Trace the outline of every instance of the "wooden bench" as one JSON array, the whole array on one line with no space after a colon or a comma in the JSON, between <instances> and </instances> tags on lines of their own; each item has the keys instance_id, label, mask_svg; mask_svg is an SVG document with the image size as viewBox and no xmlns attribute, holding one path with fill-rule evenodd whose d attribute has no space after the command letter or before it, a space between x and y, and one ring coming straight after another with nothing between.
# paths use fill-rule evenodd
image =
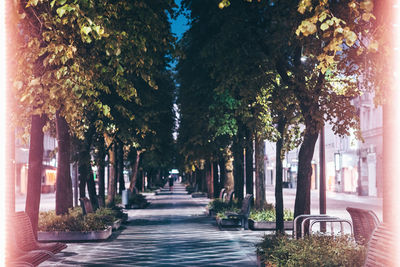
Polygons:
<instances>
[{"instance_id":1,"label":"wooden bench","mask_svg":"<svg viewBox=\"0 0 400 267\"><path fill-rule=\"evenodd\" d=\"M31 222L29 216L24 212L16 212L12 217L12 225L14 229L15 235L16 244L18 248L24 251L32 251L37 250L48 251L55 254L61 251L67 247L67 245L59 242L55 243L40 243L36 241L36 238L32 228Z\"/></svg>"},{"instance_id":2,"label":"wooden bench","mask_svg":"<svg viewBox=\"0 0 400 267\"><path fill-rule=\"evenodd\" d=\"M400 259L400 251L396 251L396 242L396 238L395 234L385 223L381 223L374 230L368 243L367 255L366 260L364 267L392 267L399 266L399 262L396 261Z\"/></svg>"},{"instance_id":3,"label":"wooden bench","mask_svg":"<svg viewBox=\"0 0 400 267\"><path fill-rule=\"evenodd\" d=\"M9 232L7 241L6 245L5 262L6 266L11 266L15 267L24 266L36 266L50 258L55 254L48 251L36 250L28 251L24 251L19 248L16 243L16 238L15 240L14 232Z\"/></svg>"},{"instance_id":4,"label":"wooden bench","mask_svg":"<svg viewBox=\"0 0 400 267\"><path fill-rule=\"evenodd\" d=\"M246 231L248 228L248 218L249 218L252 199L253 198L252 194L247 194L245 198L243 200L241 210L239 213L226 213L227 219L223 219L218 222L218 224L219 228L224 227L239 227L237 226L243 227ZM229 222L225 225L224 222Z\"/></svg>"},{"instance_id":5,"label":"wooden bench","mask_svg":"<svg viewBox=\"0 0 400 267\"><path fill-rule=\"evenodd\" d=\"M362 244L367 244L374 230L380 223L378 218L375 213L371 210L359 209L360 208L347 207L346 209L349 213L351 217L353 224L353 230L355 239L357 243Z\"/></svg>"}]
</instances>

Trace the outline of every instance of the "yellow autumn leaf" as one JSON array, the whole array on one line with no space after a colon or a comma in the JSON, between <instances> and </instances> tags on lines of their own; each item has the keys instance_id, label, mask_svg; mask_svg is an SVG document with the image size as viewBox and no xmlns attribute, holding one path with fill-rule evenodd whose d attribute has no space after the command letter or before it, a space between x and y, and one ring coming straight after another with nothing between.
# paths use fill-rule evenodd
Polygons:
<instances>
[{"instance_id":1,"label":"yellow autumn leaf","mask_svg":"<svg viewBox=\"0 0 400 267\"><path fill-rule=\"evenodd\" d=\"M376 17L371 13L365 13L362 15L362 19L367 22L369 22L371 18L376 19Z\"/></svg>"},{"instance_id":2,"label":"yellow autumn leaf","mask_svg":"<svg viewBox=\"0 0 400 267\"><path fill-rule=\"evenodd\" d=\"M339 27L335 29L335 32L338 33L343 33L343 28Z\"/></svg>"},{"instance_id":3,"label":"yellow autumn leaf","mask_svg":"<svg viewBox=\"0 0 400 267\"><path fill-rule=\"evenodd\" d=\"M322 31L324 31L328 29L329 27L330 26L326 23L323 23L323 25L322 23L320 27Z\"/></svg>"},{"instance_id":4,"label":"yellow autumn leaf","mask_svg":"<svg viewBox=\"0 0 400 267\"><path fill-rule=\"evenodd\" d=\"M327 38L331 36L331 32L330 31L326 31L328 32L323 33L323 37L326 38Z\"/></svg>"},{"instance_id":5,"label":"yellow autumn leaf","mask_svg":"<svg viewBox=\"0 0 400 267\"><path fill-rule=\"evenodd\" d=\"M364 52L364 48L362 47L360 47L357 51L357 55L359 56Z\"/></svg>"},{"instance_id":6,"label":"yellow autumn leaf","mask_svg":"<svg viewBox=\"0 0 400 267\"><path fill-rule=\"evenodd\" d=\"M322 22L326 19L328 15L327 12L323 11L325 12L320 13L318 19L321 23Z\"/></svg>"},{"instance_id":7,"label":"yellow autumn leaf","mask_svg":"<svg viewBox=\"0 0 400 267\"><path fill-rule=\"evenodd\" d=\"M346 44L350 47L354 44L357 39L357 35L352 31L351 32L350 30L345 32L344 36L346 40Z\"/></svg>"},{"instance_id":8,"label":"yellow autumn leaf","mask_svg":"<svg viewBox=\"0 0 400 267\"><path fill-rule=\"evenodd\" d=\"M352 2L348 4L349 7L353 9L357 8L356 7L356 3L354 2Z\"/></svg>"},{"instance_id":9,"label":"yellow autumn leaf","mask_svg":"<svg viewBox=\"0 0 400 267\"><path fill-rule=\"evenodd\" d=\"M300 32L302 32L304 36L307 36L313 34L317 31L317 26L308 20L304 20L299 27Z\"/></svg>"},{"instance_id":10,"label":"yellow autumn leaf","mask_svg":"<svg viewBox=\"0 0 400 267\"><path fill-rule=\"evenodd\" d=\"M371 0L367 0L360 3L360 8L366 11L367 12L372 12L373 10L373 6L374 6L372 1Z\"/></svg>"},{"instance_id":11,"label":"yellow autumn leaf","mask_svg":"<svg viewBox=\"0 0 400 267\"><path fill-rule=\"evenodd\" d=\"M299 13L304 14L306 10L311 11L313 10L311 9L313 9L311 0L301 0L299 4L298 9L297 9Z\"/></svg>"}]
</instances>

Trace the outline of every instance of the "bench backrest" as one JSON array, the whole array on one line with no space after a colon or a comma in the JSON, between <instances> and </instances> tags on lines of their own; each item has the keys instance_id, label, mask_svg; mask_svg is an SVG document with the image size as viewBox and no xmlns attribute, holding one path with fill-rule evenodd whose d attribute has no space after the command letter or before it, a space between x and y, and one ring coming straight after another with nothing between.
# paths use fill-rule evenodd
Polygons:
<instances>
[{"instance_id":1,"label":"bench backrest","mask_svg":"<svg viewBox=\"0 0 400 267\"><path fill-rule=\"evenodd\" d=\"M364 267L378 267L376 266L384 267L394 267L399 265L395 263L396 256L396 252L398 254L400 253L399 251L394 251L396 238L393 231L391 231L387 225L382 222L374 231L368 243L367 255ZM398 260L398 255L397 256Z\"/></svg>"},{"instance_id":2,"label":"bench backrest","mask_svg":"<svg viewBox=\"0 0 400 267\"><path fill-rule=\"evenodd\" d=\"M15 233L15 237L17 241L18 245L21 249L26 251L38 249L36 242L35 234L34 234L29 216L24 212L17 212L13 215L12 220L12 224L14 228Z\"/></svg>"},{"instance_id":3,"label":"bench backrest","mask_svg":"<svg viewBox=\"0 0 400 267\"><path fill-rule=\"evenodd\" d=\"M219 194L219 199L221 199L222 200L225 194L226 190L225 188L222 188Z\"/></svg>"},{"instance_id":4,"label":"bench backrest","mask_svg":"<svg viewBox=\"0 0 400 267\"><path fill-rule=\"evenodd\" d=\"M379 223L379 219L373 211L369 210L361 209L357 208L347 207L346 209L349 213L352 219L353 225L353 229L355 240L360 244L366 244L370 238L372 233Z\"/></svg>"},{"instance_id":5,"label":"bench backrest","mask_svg":"<svg viewBox=\"0 0 400 267\"><path fill-rule=\"evenodd\" d=\"M249 217L250 213L251 204L253 196L252 194L247 194L243 200L242 205L241 211L240 214L246 216L244 217Z\"/></svg>"}]
</instances>

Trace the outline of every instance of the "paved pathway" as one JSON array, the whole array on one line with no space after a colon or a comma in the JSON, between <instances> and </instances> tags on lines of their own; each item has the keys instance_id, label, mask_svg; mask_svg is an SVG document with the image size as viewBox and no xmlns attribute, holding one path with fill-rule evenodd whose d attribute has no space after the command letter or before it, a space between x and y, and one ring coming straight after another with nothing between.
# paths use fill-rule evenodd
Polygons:
<instances>
[{"instance_id":1,"label":"paved pathway","mask_svg":"<svg viewBox=\"0 0 400 267\"><path fill-rule=\"evenodd\" d=\"M234 231L220 231L211 218L204 215L205 207L208 202L207 198L193 198L185 193L184 186L177 184L173 193L164 190L160 195L146 197L151 201L150 207L143 210L128 210L129 222L124 228L114 233L110 239L104 242L70 243L68 248L51 259L41 264L40 266L256 266L256 260L254 244L260 241L265 232L257 232L240 230Z\"/></svg>"}]
</instances>

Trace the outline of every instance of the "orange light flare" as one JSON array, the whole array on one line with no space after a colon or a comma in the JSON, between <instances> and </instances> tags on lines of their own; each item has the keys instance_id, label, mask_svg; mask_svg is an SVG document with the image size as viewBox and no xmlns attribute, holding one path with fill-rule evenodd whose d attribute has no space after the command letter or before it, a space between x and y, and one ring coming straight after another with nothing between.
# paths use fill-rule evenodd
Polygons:
<instances>
[{"instance_id":1,"label":"orange light flare","mask_svg":"<svg viewBox=\"0 0 400 267\"><path fill-rule=\"evenodd\" d=\"M395 255L395 262L400 263L400 180L399 175L400 171L399 166L400 168L400 144L399 140L400 134L400 1L394 1L392 12L393 14L393 57L391 57L393 69L394 80L389 95L392 100L392 107L390 108L390 112L392 126L387 130L394 131L391 135L397 138L391 138L392 144L390 153L391 157L388 159L391 161L391 165L397 168L391 168L392 173L391 177L383 177L390 179L391 187L390 200L391 206L393 210L389 220L391 223L396 237L393 255Z\"/></svg>"},{"instance_id":2,"label":"orange light flare","mask_svg":"<svg viewBox=\"0 0 400 267\"><path fill-rule=\"evenodd\" d=\"M0 102L0 147L4 148L6 144L6 131L7 127L6 118L6 96L7 80L6 82L7 72L6 47L7 47L6 40L5 5L5 0L0 0ZM0 155L0 205L2 205L0 209L0 266L5 266L5 224L6 213L5 204L6 202L5 177L7 177L6 172L6 158L5 151L6 150L2 149Z\"/></svg>"}]
</instances>

